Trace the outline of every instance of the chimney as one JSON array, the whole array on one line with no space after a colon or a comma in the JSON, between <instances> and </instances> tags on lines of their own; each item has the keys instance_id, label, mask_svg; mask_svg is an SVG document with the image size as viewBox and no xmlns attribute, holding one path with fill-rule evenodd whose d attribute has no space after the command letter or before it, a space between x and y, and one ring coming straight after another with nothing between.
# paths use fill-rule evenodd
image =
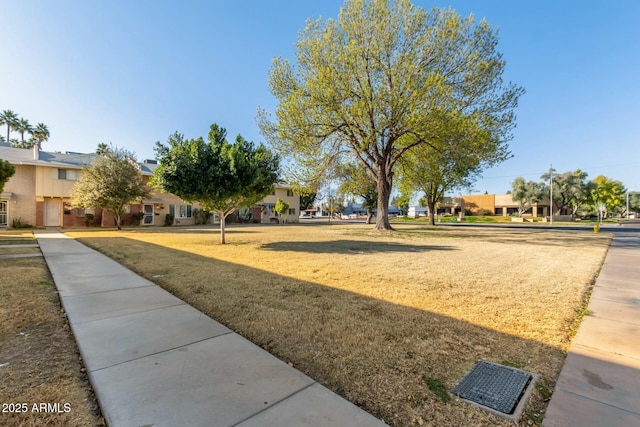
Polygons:
<instances>
[{"instance_id":1,"label":"chimney","mask_svg":"<svg viewBox=\"0 0 640 427\"><path fill-rule=\"evenodd\" d=\"M33 152L33 159L35 160L39 160L39 144L35 143L32 148Z\"/></svg>"}]
</instances>

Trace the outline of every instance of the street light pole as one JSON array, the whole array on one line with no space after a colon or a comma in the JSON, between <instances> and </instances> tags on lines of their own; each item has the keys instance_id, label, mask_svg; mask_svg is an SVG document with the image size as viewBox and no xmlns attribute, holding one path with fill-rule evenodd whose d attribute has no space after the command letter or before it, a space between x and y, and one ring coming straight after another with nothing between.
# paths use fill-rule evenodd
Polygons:
<instances>
[{"instance_id":1,"label":"street light pole","mask_svg":"<svg viewBox=\"0 0 640 427\"><path fill-rule=\"evenodd\" d=\"M553 225L553 170L551 162L550 164L550 208L549 206L550 212L550 224Z\"/></svg>"}]
</instances>

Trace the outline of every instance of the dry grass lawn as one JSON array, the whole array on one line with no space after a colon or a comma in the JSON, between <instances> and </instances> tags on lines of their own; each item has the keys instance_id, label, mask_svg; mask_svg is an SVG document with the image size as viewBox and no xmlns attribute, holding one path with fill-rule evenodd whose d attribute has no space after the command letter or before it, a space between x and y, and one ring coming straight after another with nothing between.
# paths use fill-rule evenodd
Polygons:
<instances>
[{"instance_id":1,"label":"dry grass lawn","mask_svg":"<svg viewBox=\"0 0 640 427\"><path fill-rule=\"evenodd\" d=\"M452 398L448 403L446 394L479 359L510 365L540 374L543 379L532 399L521 424L539 424L574 330L610 242L610 236L582 231L566 232L532 229L398 225L393 233L375 233L366 225L293 225L285 226L229 226L228 245L219 245L217 228L168 228L73 232L67 233L112 257L190 303L391 425L509 425L504 421Z\"/></svg>"},{"instance_id":2,"label":"dry grass lawn","mask_svg":"<svg viewBox=\"0 0 640 427\"><path fill-rule=\"evenodd\" d=\"M95 426L100 420L92 410L93 401L88 382L81 371L82 365L79 360L76 345L63 318L58 297L44 260L40 258L21 258L17 259L0 259L0 402L3 406L0 415L0 425L8 427L53 426ZM37 243L30 232L5 232L0 233L0 254L33 252L33 248L5 248L9 245ZM58 404L62 413L33 412L33 405L42 403ZM27 404L27 413L15 413L15 404ZM70 405L65 413L65 402Z\"/></svg>"}]
</instances>

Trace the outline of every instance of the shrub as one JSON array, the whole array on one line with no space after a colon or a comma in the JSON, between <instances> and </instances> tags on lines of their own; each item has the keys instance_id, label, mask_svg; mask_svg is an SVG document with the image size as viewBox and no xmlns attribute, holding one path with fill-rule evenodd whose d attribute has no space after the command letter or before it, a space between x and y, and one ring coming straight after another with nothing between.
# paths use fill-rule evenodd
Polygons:
<instances>
[{"instance_id":1,"label":"shrub","mask_svg":"<svg viewBox=\"0 0 640 427\"><path fill-rule=\"evenodd\" d=\"M196 225L208 224L212 214L211 212L202 209L198 209L197 208L193 209L193 214L194 220Z\"/></svg>"},{"instance_id":2,"label":"shrub","mask_svg":"<svg viewBox=\"0 0 640 427\"><path fill-rule=\"evenodd\" d=\"M89 227L93 226L95 217L94 214L89 213L85 213L84 222L85 226Z\"/></svg>"},{"instance_id":3,"label":"shrub","mask_svg":"<svg viewBox=\"0 0 640 427\"><path fill-rule=\"evenodd\" d=\"M165 217L165 221L164 225L167 226L172 226L174 221L174 215L168 214L166 214Z\"/></svg>"},{"instance_id":4,"label":"shrub","mask_svg":"<svg viewBox=\"0 0 640 427\"><path fill-rule=\"evenodd\" d=\"M138 226L140 225L143 218L144 218L145 214L144 212L137 212L132 215L132 225L134 226Z\"/></svg>"},{"instance_id":5,"label":"shrub","mask_svg":"<svg viewBox=\"0 0 640 427\"><path fill-rule=\"evenodd\" d=\"M18 219L13 219L12 224L12 228L20 229L33 228L32 224L24 223L21 220L21 218L16 218Z\"/></svg>"},{"instance_id":6,"label":"shrub","mask_svg":"<svg viewBox=\"0 0 640 427\"><path fill-rule=\"evenodd\" d=\"M485 209L483 209L479 211L477 215L482 216L492 216L493 214L493 212L489 210Z\"/></svg>"}]
</instances>

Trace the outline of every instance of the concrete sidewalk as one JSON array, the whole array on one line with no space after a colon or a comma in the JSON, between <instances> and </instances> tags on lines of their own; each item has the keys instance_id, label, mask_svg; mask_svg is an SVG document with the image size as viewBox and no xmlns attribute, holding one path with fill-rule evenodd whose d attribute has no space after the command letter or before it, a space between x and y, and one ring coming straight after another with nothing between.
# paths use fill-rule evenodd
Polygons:
<instances>
[{"instance_id":1,"label":"concrete sidewalk","mask_svg":"<svg viewBox=\"0 0 640 427\"><path fill-rule=\"evenodd\" d=\"M56 285L105 419L109 426L179 426L384 426L382 422L169 293L105 256L60 233L35 232L37 238Z\"/></svg>"},{"instance_id":2,"label":"concrete sidewalk","mask_svg":"<svg viewBox=\"0 0 640 427\"><path fill-rule=\"evenodd\" d=\"M625 224L625 229L614 231L614 238L596 283L588 307L592 314L585 316L574 339L560 375L543 423L545 427L576 426L586 427L617 426L640 426L640 223Z\"/></svg>"}]
</instances>

